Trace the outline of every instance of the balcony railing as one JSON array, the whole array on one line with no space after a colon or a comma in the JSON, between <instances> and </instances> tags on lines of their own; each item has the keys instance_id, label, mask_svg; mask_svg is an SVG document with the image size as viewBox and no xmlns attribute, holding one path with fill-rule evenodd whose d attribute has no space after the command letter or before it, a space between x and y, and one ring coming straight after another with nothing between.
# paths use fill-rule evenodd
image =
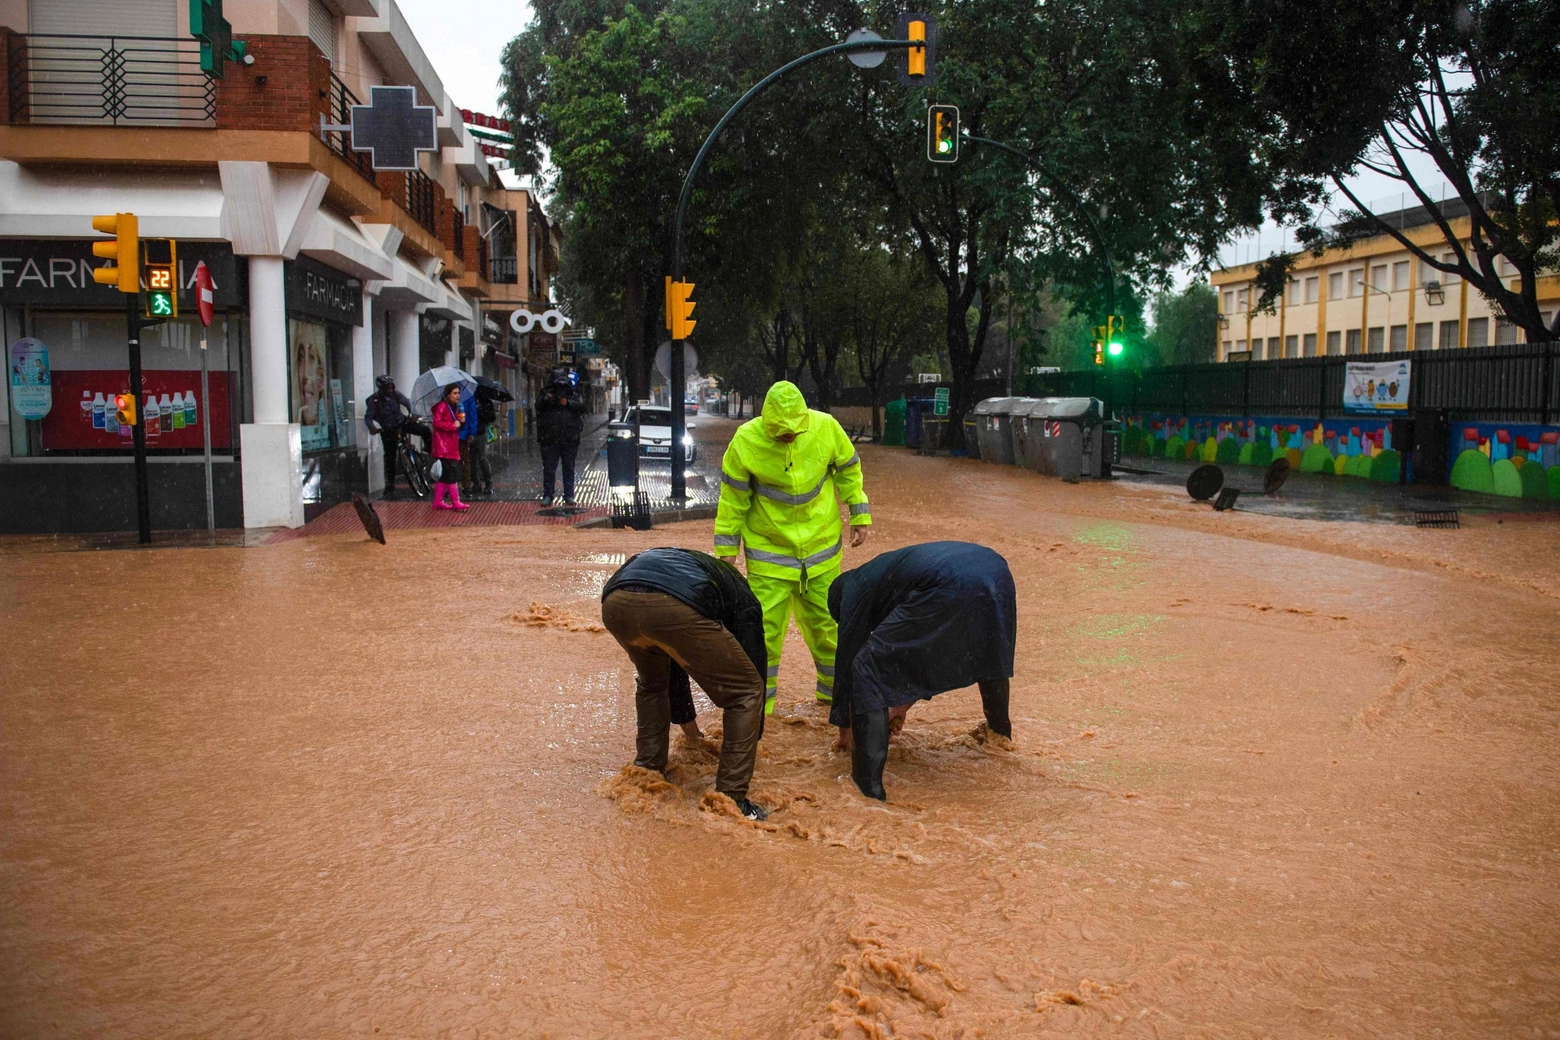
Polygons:
<instances>
[{"instance_id":1,"label":"balcony railing","mask_svg":"<svg viewBox=\"0 0 1560 1040\"><path fill-rule=\"evenodd\" d=\"M200 44L192 39L12 33L7 38L9 113L11 123L134 126L216 126L216 82L200 68Z\"/></svg>"},{"instance_id":2,"label":"balcony railing","mask_svg":"<svg viewBox=\"0 0 1560 1040\"><path fill-rule=\"evenodd\" d=\"M333 132L325 133L325 142L330 151L348 162L371 183L375 182L371 151L357 152L350 147L350 132ZM351 108L362 103L335 74L330 73L329 122L336 125L349 125L351 121Z\"/></svg>"},{"instance_id":3,"label":"balcony railing","mask_svg":"<svg viewBox=\"0 0 1560 1040\"><path fill-rule=\"evenodd\" d=\"M465 258L464 246L465 242L464 228L465 224L462 212L457 208L453 213L453 254L464 262Z\"/></svg>"},{"instance_id":4,"label":"balcony railing","mask_svg":"<svg viewBox=\"0 0 1560 1040\"><path fill-rule=\"evenodd\" d=\"M406 173L406 196L402 203L407 212L422 226L432 234L438 236L437 217L437 200L434 182L419 170Z\"/></svg>"},{"instance_id":5,"label":"balcony railing","mask_svg":"<svg viewBox=\"0 0 1560 1040\"><path fill-rule=\"evenodd\" d=\"M518 259L514 257L493 257L489 260L490 274L489 281L494 284L518 284Z\"/></svg>"}]
</instances>

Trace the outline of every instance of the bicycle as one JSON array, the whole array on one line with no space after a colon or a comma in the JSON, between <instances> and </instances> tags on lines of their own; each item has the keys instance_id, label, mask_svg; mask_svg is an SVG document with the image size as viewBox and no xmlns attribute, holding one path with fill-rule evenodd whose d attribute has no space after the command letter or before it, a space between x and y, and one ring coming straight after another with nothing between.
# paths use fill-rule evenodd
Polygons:
<instances>
[{"instance_id":1,"label":"bicycle","mask_svg":"<svg viewBox=\"0 0 1560 1040\"><path fill-rule=\"evenodd\" d=\"M431 441L431 431L426 425L415 419L411 419L403 425L398 441L397 458L398 468L404 473L414 495L420 499L427 498L431 491L430 462L426 448L420 448L413 444L410 435L416 435L426 444Z\"/></svg>"}]
</instances>

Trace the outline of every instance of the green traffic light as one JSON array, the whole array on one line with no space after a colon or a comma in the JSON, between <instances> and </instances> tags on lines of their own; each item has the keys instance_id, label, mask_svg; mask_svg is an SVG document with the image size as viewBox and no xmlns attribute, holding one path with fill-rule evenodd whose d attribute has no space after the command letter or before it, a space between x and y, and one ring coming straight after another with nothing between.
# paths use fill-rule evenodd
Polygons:
<instances>
[{"instance_id":1,"label":"green traffic light","mask_svg":"<svg viewBox=\"0 0 1560 1040\"><path fill-rule=\"evenodd\" d=\"M1112 356L1118 356L1122 354L1124 347L1120 342L1112 341L1108 345L1108 353Z\"/></svg>"},{"instance_id":2,"label":"green traffic light","mask_svg":"<svg viewBox=\"0 0 1560 1040\"><path fill-rule=\"evenodd\" d=\"M952 147L952 141L945 139L938 141L938 151L945 154L951 151Z\"/></svg>"}]
</instances>

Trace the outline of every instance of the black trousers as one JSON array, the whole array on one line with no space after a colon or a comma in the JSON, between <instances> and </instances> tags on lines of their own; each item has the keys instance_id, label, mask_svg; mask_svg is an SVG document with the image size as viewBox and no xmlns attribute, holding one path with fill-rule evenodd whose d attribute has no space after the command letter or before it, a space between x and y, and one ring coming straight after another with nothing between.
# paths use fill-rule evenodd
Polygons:
<instances>
[{"instance_id":1,"label":"black trousers","mask_svg":"<svg viewBox=\"0 0 1560 1040\"><path fill-rule=\"evenodd\" d=\"M379 434L381 441L384 457L383 461L385 485L385 491L393 491L396 479L397 459L401 436L401 430L381 427Z\"/></svg>"},{"instance_id":2,"label":"black trousers","mask_svg":"<svg viewBox=\"0 0 1560 1040\"><path fill-rule=\"evenodd\" d=\"M561 465L564 498L570 500L574 499L575 475L575 466L579 443L577 439L540 444L543 470L543 494L550 498L555 496L556 489L555 478L555 470Z\"/></svg>"},{"instance_id":3,"label":"black trousers","mask_svg":"<svg viewBox=\"0 0 1560 1040\"><path fill-rule=\"evenodd\" d=\"M468 464L470 485L475 489L490 489L492 485L492 472L487 453L488 446L484 429L474 437L468 440L469 452Z\"/></svg>"}]
</instances>

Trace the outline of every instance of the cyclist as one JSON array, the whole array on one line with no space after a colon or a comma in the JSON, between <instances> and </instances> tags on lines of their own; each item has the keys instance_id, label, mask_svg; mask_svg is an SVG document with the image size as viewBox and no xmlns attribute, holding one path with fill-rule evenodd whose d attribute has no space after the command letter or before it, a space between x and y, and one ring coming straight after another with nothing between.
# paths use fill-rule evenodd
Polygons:
<instances>
[{"instance_id":1,"label":"cyclist","mask_svg":"<svg viewBox=\"0 0 1560 1040\"><path fill-rule=\"evenodd\" d=\"M396 460L404 426L411 411L411 404L407 397L396 391L393 379L387 373L376 377L377 392L367 398L365 403L364 422L370 434L377 434L381 439L384 457L385 499L393 498L396 478ZM409 477L407 486L412 487Z\"/></svg>"}]
</instances>

